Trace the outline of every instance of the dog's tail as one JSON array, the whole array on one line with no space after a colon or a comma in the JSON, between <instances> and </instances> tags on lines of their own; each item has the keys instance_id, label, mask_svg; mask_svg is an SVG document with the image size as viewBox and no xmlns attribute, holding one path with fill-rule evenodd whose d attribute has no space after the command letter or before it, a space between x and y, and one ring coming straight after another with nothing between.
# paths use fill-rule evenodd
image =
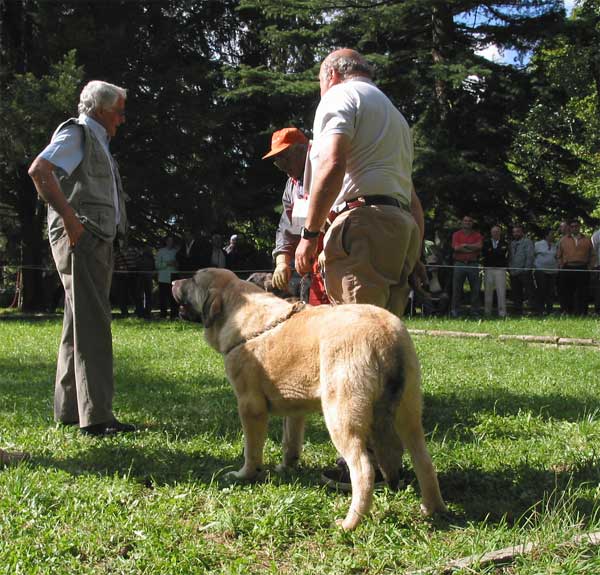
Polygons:
<instances>
[{"instance_id":1,"label":"dog's tail","mask_svg":"<svg viewBox=\"0 0 600 575\"><path fill-rule=\"evenodd\" d=\"M371 448L384 477L390 486L394 488L398 482L402 464L403 446L395 424L395 415L405 387L405 373L402 349L398 349L392 367L384 371L383 391L379 399L375 401L373 409L373 419Z\"/></svg>"}]
</instances>

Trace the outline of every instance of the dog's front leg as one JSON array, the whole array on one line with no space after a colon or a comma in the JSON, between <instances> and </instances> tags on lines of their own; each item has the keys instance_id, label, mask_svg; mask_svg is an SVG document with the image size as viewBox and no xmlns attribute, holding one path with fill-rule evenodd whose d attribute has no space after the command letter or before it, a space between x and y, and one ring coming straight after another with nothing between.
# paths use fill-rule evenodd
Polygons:
<instances>
[{"instance_id":1,"label":"dog's front leg","mask_svg":"<svg viewBox=\"0 0 600 575\"><path fill-rule=\"evenodd\" d=\"M253 479L262 472L263 460L263 450L267 435L268 419L267 403L264 397L246 394L238 397L238 410L244 434L245 445L244 452L245 460L244 465L239 471L229 474L238 479Z\"/></svg>"},{"instance_id":2,"label":"dog's front leg","mask_svg":"<svg viewBox=\"0 0 600 575\"><path fill-rule=\"evenodd\" d=\"M301 455L304 438L305 418L302 414L297 416L288 416L283 419L283 439L282 443L283 451L283 458L282 462L277 468L278 471L283 471L289 468L293 468L297 466Z\"/></svg>"}]
</instances>

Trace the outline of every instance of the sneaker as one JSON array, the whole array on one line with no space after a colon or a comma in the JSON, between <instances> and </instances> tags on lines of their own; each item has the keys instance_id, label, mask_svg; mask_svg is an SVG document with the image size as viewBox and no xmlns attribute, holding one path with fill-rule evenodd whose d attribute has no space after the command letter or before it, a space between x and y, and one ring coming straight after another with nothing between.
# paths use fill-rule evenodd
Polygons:
<instances>
[{"instance_id":1,"label":"sneaker","mask_svg":"<svg viewBox=\"0 0 600 575\"><path fill-rule=\"evenodd\" d=\"M136 429L134 425L123 423L115 419L109 422L91 425L80 429L81 433L88 435L99 437L114 435L118 433L134 432Z\"/></svg>"},{"instance_id":2,"label":"sneaker","mask_svg":"<svg viewBox=\"0 0 600 575\"><path fill-rule=\"evenodd\" d=\"M347 492L351 492L352 488L349 470L344 458L338 458L336 461L336 467L327 469L322 472L320 479L325 486L332 489ZM383 487L386 483L380 470L377 468L375 472L374 488L378 488Z\"/></svg>"}]
</instances>

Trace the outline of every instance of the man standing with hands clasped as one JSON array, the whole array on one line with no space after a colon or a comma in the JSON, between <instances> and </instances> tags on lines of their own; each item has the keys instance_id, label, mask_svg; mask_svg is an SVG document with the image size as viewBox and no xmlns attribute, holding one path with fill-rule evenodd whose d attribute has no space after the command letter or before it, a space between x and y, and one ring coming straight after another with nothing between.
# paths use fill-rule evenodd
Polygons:
<instances>
[{"instance_id":1,"label":"man standing with hands clasped","mask_svg":"<svg viewBox=\"0 0 600 575\"><path fill-rule=\"evenodd\" d=\"M327 294L332 304L355 303L373 304L387 309L398 316L403 316L410 290L407 280L419 257L423 232L423 213L412 184L413 143L409 127L404 117L372 80L372 68L357 51L342 48L329 54L322 63L319 74L321 101L316 111L313 129L313 142L309 152L312 174L309 182L304 182L310 197L307 215L295 256L297 271L302 274L310 272L317 249L320 230L326 228L323 249L319 259L323 269ZM327 484L342 489L349 489L350 480L345 462L338 459L338 467L324 472L323 478Z\"/></svg>"},{"instance_id":2,"label":"man standing with hands clasped","mask_svg":"<svg viewBox=\"0 0 600 575\"><path fill-rule=\"evenodd\" d=\"M54 419L65 424L79 425L84 434L100 436L135 430L134 426L119 422L113 414L112 403L114 390L111 315L109 296L113 262L113 242L117 234L125 235L126 219L124 195L117 165L109 150L109 142L125 119L126 90L102 81L92 81L85 86L80 94L79 117L68 120L57 128L50 143L32 163L29 172L38 193L48 204L48 233L54 259L65 290L65 302L63 328L57 363L54 408Z\"/></svg>"},{"instance_id":3,"label":"man standing with hands clasped","mask_svg":"<svg viewBox=\"0 0 600 575\"><path fill-rule=\"evenodd\" d=\"M451 313L451 317L459 317L465 279L468 281L470 290L470 312L471 316L478 316L480 309L480 292L479 259L483 244L483 236L472 228L474 223L472 216L466 215L462 218L461 228L452 234L453 259L454 265L453 271Z\"/></svg>"}]
</instances>

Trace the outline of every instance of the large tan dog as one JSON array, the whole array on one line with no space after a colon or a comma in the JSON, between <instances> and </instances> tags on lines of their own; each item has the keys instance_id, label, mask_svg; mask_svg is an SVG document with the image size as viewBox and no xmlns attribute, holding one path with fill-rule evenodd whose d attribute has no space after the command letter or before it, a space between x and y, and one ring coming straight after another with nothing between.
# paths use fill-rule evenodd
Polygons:
<instances>
[{"instance_id":1,"label":"large tan dog","mask_svg":"<svg viewBox=\"0 0 600 575\"><path fill-rule=\"evenodd\" d=\"M245 437L244 466L233 475L242 479L252 479L261 471L269 414L284 415L283 467L297 464L302 449L305 413L322 409L328 431L336 448L349 465L352 487L351 507L341 524L344 529L354 529L371 507L374 480L374 471L367 447L371 449L386 480L392 485L397 483L403 444L410 453L422 495L422 511L427 514L446 509L440 493L437 476L425 443L421 420L420 369L412 342L401 321L389 312L371 305L307 306L286 302L237 277L227 270L209 268L198 271L193 278L173 282L173 295L181 305L182 318L203 321L207 342L224 356L226 373L237 397L238 409Z\"/></svg>"}]
</instances>

